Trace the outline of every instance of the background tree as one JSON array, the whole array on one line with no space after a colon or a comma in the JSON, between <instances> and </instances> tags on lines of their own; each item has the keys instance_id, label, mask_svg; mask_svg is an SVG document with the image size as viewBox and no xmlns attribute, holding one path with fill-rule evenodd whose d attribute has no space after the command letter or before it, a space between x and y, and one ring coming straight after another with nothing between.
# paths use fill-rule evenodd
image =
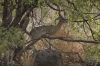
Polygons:
<instances>
[{"instance_id":1,"label":"background tree","mask_svg":"<svg viewBox=\"0 0 100 66\"><path fill-rule=\"evenodd\" d=\"M59 15L59 11L61 15L60 16L62 15L63 18L67 18L68 20L68 24L66 28L63 29L68 30L70 30L69 34L71 35L71 39L67 38L69 37L57 36L52 36L48 35L42 36L42 38L57 39L59 39L65 41L74 42L78 42L93 43L98 44L100 43L99 38L100 26L99 22L100 18L100 12L99 14L100 8L100 1L98 0L0 0L1 13L0 18L1 24L0 29L1 27L1 37L4 32L5 34L2 36L6 38L0 38L3 40L7 40L12 43L14 42L12 41L7 39L7 37L10 38L14 36L10 35L13 33L11 32L18 33L15 35L21 34L22 37L23 32L28 34L29 35L30 35L28 30L27 32L27 28L31 21L33 26L32 27L40 26L41 25L48 24L49 22L53 22L54 25L54 21ZM23 51L25 51L24 49L30 49L28 48L37 42L37 41L41 39L41 37L40 36L37 40L33 40L26 46L26 44L22 46L25 46L25 47L26 48L22 49L20 53L22 54ZM53 11L56 13L51 15L53 16L50 16L50 19L47 19L48 16L49 18L50 13L52 13ZM15 30L18 29L20 28L22 30L18 30L19 32L24 31L21 33L19 33ZM18 38L14 40L20 39L23 39L19 37ZM15 28L14 32L13 29L11 28ZM50 10L54 10L51 12L50 11ZM73 33L75 34L72 34ZM16 46L16 43L15 44Z\"/></svg>"}]
</instances>

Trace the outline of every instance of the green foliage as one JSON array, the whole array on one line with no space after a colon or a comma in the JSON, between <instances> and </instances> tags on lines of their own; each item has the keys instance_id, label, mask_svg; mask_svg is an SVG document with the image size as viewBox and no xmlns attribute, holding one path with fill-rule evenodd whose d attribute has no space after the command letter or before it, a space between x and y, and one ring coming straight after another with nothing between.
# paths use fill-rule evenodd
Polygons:
<instances>
[{"instance_id":1,"label":"green foliage","mask_svg":"<svg viewBox=\"0 0 100 66\"><path fill-rule=\"evenodd\" d=\"M87 50L87 56L90 57L96 57L100 54L99 49L97 45L92 45L88 47Z\"/></svg>"},{"instance_id":2,"label":"green foliage","mask_svg":"<svg viewBox=\"0 0 100 66\"><path fill-rule=\"evenodd\" d=\"M2 22L2 18L0 18L0 24Z\"/></svg>"},{"instance_id":3,"label":"green foliage","mask_svg":"<svg viewBox=\"0 0 100 66\"><path fill-rule=\"evenodd\" d=\"M0 52L4 52L5 50L9 49L9 46L16 47L16 45L22 46L25 42L24 39L24 35L22 31L20 30L22 29L16 28L12 28L8 30L6 30L6 28L1 27L0 32Z\"/></svg>"},{"instance_id":4,"label":"green foliage","mask_svg":"<svg viewBox=\"0 0 100 66\"><path fill-rule=\"evenodd\" d=\"M93 44L95 45L87 45L87 48L85 45L85 51L86 55L85 53L86 57L86 61L89 62L94 63L95 61L95 66L97 66L98 60L99 62L100 54L100 45L97 45ZM92 61L94 62L91 62Z\"/></svg>"},{"instance_id":5,"label":"green foliage","mask_svg":"<svg viewBox=\"0 0 100 66\"><path fill-rule=\"evenodd\" d=\"M24 3L28 3L29 4L34 2L34 0L23 0Z\"/></svg>"},{"instance_id":6,"label":"green foliage","mask_svg":"<svg viewBox=\"0 0 100 66\"><path fill-rule=\"evenodd\" d=\"M40 6L45 4L45 1L43 0L38 0L39 7Z\"/></svg>"}]
</instances>

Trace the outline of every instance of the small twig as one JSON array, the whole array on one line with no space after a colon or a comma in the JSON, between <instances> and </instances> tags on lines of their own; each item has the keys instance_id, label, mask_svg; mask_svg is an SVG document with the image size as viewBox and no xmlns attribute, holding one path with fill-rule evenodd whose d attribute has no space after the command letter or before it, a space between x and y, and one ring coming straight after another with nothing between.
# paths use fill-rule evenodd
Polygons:
<instances>
[{"instance_id":1,"label":"small twig","mask_svg":"<svg viewBox=\"0 0 100 66\"><path fill-rule=\"evenodd\" d=\"M96 15L100 13L90 12L88 13L82 13L84 14L88 14L93 15L91 14Z\"/></svg>"},{"instance_id":2,"label":"small twig","mask_svg":"<svg viewBox=\"0 0 100 66\"><path fill-rule=\"evenodd\" d=\"M91 27L87 21L85 21L89 27L90 30L92 35L93 39L96 40L93 34L93 31Z\"/></svg>"},{"instance_id":3,"label":"small twig","mask_svg":"<svg viewBox=\"0 0 100 66\"><path fill-rule=\"evenodd\" d=\"M78 21L72 21L75 22L85 22L82 20Z\"/></svg>"},{"instance_id":4,"label":"small twig","mask_svg":"<svg viewBox=\"0 0 100 66\"><path fill-rule=\"evenodd\" d=\"M85 35L89 38L86 31L85 30L85 23L83 21L83 28Z\"/></svg>"},{"instance_id":5,"label":"small twig","mask_svg":"<svg viewBox=\"0 0 100 66\"><path fill-rule=\"evenodd\" d=\"M93 17L92 19L95 19L100 16L100 12L99 14Z\"/></svg>"}]
</instances>

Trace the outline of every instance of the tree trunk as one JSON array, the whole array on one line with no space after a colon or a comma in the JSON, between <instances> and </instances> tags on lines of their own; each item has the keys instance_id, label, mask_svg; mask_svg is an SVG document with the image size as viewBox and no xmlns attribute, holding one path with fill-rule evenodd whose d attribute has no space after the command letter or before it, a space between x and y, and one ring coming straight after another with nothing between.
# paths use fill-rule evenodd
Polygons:
<instances>
[{"instance_id":1,"label":"tree trunk","mask_svg":"<svg viewBox=\"0 0 100 66\"><path fill-rule=\"evenodd\" d=\"M4 0L3 9L3 15L2 22L1 26L6 27L8 27L10 24L12 20L12 10L13 10L11 6L10 8L10 4L9 6L10 2L9 0Z\"/></svg>"}]
</instances>

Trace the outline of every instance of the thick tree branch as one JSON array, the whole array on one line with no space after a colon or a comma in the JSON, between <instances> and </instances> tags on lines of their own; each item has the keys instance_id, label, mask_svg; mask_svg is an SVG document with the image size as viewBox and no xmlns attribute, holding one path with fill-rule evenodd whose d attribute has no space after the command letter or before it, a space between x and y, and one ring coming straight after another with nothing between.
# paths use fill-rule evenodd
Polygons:
<instances>
[{"instance_id":1,"label":"thick tree branch","mask_svg":"<svg viewBox=\"0 0 100 66\"><path fill-rule=\"evenodd\" d=\"M67 37L57 36L55 36L51 35L53 36L47 35L43 35L42 38L54 39L58 39L63 41L72 42L80 42L89 43L100 44L100 41L96 41L88 40L74 40ZM35 44L35 43L41 39L41 37L37 39L32 41L26 46L24 46L26 47L22 49L19 54L20 56L26 49L27 51L30 47L31 46Z\"/></svg>"},{"instance_id":2,"label":"thick tree branch","mask_svg":"<svg viewBox=\"0 0 100 66\"><path fill-rule=\"evenodd\" d=\"M42 37L44 38L53 39L57 39L69 42L81 42L88 43L92 43L99 44L100 42L100 41L96 41L86 40L76 40L70 39L66 37L56 36L52 36L46 35Z\"/></svg>"}]
</instances>

